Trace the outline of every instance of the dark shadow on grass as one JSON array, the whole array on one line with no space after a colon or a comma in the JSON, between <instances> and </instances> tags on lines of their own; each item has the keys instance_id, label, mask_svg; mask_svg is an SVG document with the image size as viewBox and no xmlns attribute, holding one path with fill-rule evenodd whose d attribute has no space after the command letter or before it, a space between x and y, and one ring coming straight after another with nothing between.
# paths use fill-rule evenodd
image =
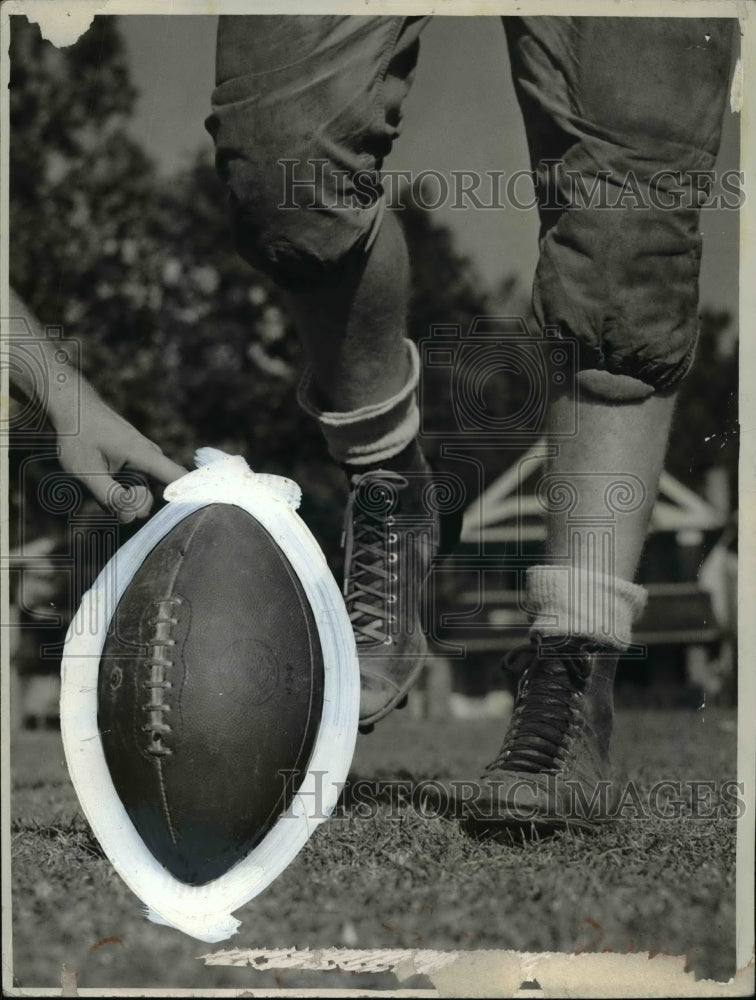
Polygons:
<instances>
[{"instance_id":1,"label":"dark shadow on grass","mask_svg":"<svg viewBox=\"0 0 756 1000\"><path fill-rule=\"evenodd\" d=\"M57 845L64 851L79 851L92 858L105 859L105 854L86 820L83 816L77 816L67 823L46 824L32 819L14 818L11 823L11 834L14 839L31 838Z\"/></svg>"},{"instance_id":2,"label":"dark shadow on grass","mask_svg":"<svg viewBox=\"0 0 756 1000\"><path fill-rule=\"evenodd\" d=\"M352 777L344 787L337 808L338 815L369 820L375 817L379 811L388 810L397 819L401 813L413 813L418 819L443 820L454 824L472 840L481 843L496 843L510 847L524 848L551 839L560 834L592 837L601 826L588 823L566 825L562 823L546 820L540 822L506 814L492 818L482 815L476 802L463 792L461 799L457 794L458 788L453 782L418 780L407 772L390 779L366 779Z\"/></svg>"}]
</instances>

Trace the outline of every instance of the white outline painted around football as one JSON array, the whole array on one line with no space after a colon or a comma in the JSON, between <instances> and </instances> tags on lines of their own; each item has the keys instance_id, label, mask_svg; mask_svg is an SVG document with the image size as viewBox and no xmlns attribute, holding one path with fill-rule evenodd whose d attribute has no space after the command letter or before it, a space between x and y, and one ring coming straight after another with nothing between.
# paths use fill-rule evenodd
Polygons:
<instances>
[{"instance_id":1,"label":"white outline painted around football","mask_svg":"<svg viewBox=\"0 0 756 1000\"><path fill-rule=\"evenodd\" d=\"M202 448L196 459L201 467L168 486L164 495L170 502L113 556L83 599L69 629L62 660L61 729L68 768L83 811L110 862L132 891L146 904L148 917L209 943L225 940L237 931L241 923L231 914L265 889L294 859L315 829L334 808L351 764L356 739L359 707L359 674L353 633L341 595L320 548L296 510L301 492L294 482L280 477L254 474L241 458ZM234 504L255 517L276 541L298 575L311 606L319 632L324 664L323 709L306 775L287 812L276 823L261 843L225 874L204 886L190 886L175 879L153 856L131 822L113 784L102 747L97 724L98 671L108 625L128 584L154 546L185 517L212 503ZM322 802L317 803L316 781L323 792Z\"/></svg>"}]
</instances>

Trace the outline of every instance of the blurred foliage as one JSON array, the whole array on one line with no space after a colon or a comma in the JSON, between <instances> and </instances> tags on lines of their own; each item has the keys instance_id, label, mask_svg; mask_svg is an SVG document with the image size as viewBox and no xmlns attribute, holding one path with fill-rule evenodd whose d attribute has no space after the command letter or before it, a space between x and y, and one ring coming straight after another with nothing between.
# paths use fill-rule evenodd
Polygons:
<instances>
[{"instance_id":1,"label":"blurred foliage","mask_svg":"<svg viewBox=\"0 0 756 1000\"><path fill-rule=\"evenodd\" d=\"M738 361L737 338L733 318L729 312L705 310L700 315L700 329L695 362L681 385L665 466L671 474L693 489L704 491L707 474L711 469L722 468L726 470L731 509L736 509L738 504L738 467L739 445L738 400Z\"/></svg>"},{"instance_id":2,"label":"blurred foliage","mask_svg":"<svg viewBox=\"0 0 756 1000\"><path fill-rule=\"evenodd\" d=\"M299 481L305 496L302 513L332 559L336 563L345 485L342 472L330 462L318 428L298 410L294 397L300 364L299 344L274 286L240 259L233 246L224 190L207 155L201 155L179 175L164 181L127 130L135 99L116 17L99 17L74 46L60 50L41 39L38 27L14 16L11 43L11 283L45 324L62 324L67 335L80 341L83 371L112 406L175 459L190 466L194 448L205 444L244 454L253 468L289 475ZM420 210L410 207L400 213L415 262L415 289L409 321L409 335L418 340L437 322L466 324L491 306L470 263L455 252L451 235ZM27 539L36 531L53 530L50 514L15 495L16 515L25 503ZM449 419L449 377L431 393L431 421L437 428ZM30 449L24 445L15 449L13 467L17 474Z\"/></svg>"},{"instance_id":3,"label":"blurred foliage","mask_svg":"<svg viewBox=\"0 0 756 1000\"><path fill-rule=\"evenodd\" d=\"M45 324L63 324L67 335L80 341L83 370L110 404L178 461L189 465L196 446L209 445L244 454L254 469L290 475L304 490L303 514L335 566L345 485L341 471L330 463L318 429L296 407L295 392L300 364L299 344L274 286L240 260L233 247L224 191L206 154L166 181L127 130L136 97L116 17L99 16L75 45L60 50L41 39L38 27L14 15L11 39L10 275L12 284ZM476 314L518 315L533 323L526 294L509 278L492 292L484 289L471 263L456 251L451 233L409 202L400 214L413 260L413 292L409 320L409 335L420 342L435 324L457 324L465 331ZM669 461L670 472L699 489L709 467L726 463L734 477L737 458L737 360L719 349L731 317L704 315L698 361L683 388ZM453 389L448 369L428 367L424 374L424 427L432 431L427 450L435 457L454 422ZM25 536L67 529L65 516L40 509L19 493L20 469L29 469L34 446L21 442L12 454L11 499L17 520L25 504ZM494 414L518 408L529 388L516 378L498 373L486 384L486 403ZM517 454L494 443L478 453L491 475L504 469Z\"/></svg>"}]
</instances>

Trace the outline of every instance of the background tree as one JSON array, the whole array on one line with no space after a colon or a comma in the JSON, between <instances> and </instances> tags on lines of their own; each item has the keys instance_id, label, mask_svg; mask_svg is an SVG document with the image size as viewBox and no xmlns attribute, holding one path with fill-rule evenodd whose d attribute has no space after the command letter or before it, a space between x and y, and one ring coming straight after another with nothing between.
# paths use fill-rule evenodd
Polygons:
<instances>
[{"instance_id":1,"label":"background tree","mask_svg":"<svg viewBox=\"0 0 756 1000\"><path fill-rule=\"evenodd\" d=\"M254 468L291 475L304 490L303 514L336 565L345 487L343 474L329 462L319 429L296 407L295 394L301 360L299 346L274 286L240 259L232 243L224 190L207 155L199 157L177 176L161 181L154 166L126 131L135 98L115 17L99 17L74 46L59 50L42 39L37 26L14 16L11 43L11 283L45 323L63 323L67 335L81 342L82 368L109 403L175 459L189 465L195 447L207 444L243 453ZM420 210L409 206L401 215L415 261L415 282L409 329L415 340L426 336L430 322L459 322L465 327L473 315L487 311L489 301L471 265L455 252L451 235ZM35 511L34 496L20 497L16 488L16 514L25 506L27 529L52 530L50 511ZM432 420L449 420L443 391L433 394ZM15 452L13 484L28 452L27 446Z\"/></svg>"}]
</instances>

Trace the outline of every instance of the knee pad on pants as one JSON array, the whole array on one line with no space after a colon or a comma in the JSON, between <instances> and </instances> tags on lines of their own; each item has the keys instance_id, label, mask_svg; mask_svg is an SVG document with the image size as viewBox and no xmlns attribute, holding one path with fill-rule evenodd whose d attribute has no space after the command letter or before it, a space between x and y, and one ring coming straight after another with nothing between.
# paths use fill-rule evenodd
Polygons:
<instances>
[{"instance_id":1,"label":"knee pad on pants","mask_svg":"<svg viewBox=\"0 0 756 1000\"><path fill-rule=\"evenodd\" d=\"M362 204L329 189L327 181L320 182L308 159L288 160L267 159L263 165L236 158L225 164L219 154L219 172L230 192L233 232L238 252L251 265L269 276L277 283L289 289L328 277L346 263L367 252L376 235L382 219L384 204L376 183L372 189L376 194L371 203ZM331 168L321 160L319 171L325 176Z\"/></svg>"},{"instance_id":2,"label":"knee pad on pants","mask_svg":"<svg viewBox=\"0 0 756 1000\"><path fill-rule=\"evenodd\" d=\"M578 341L579 366L578 383L587 393L612 401L640 400L654 394L672 390L685 375L693 360L697 336L698 280L701 250L697 211L662 212L627 210L596 212L589 210L567 211L541 239L541 250L534 288L534 309L540 324L555 326Z\"/></svg>"},{"instance_id":3,"label":"knee pad on pants","mask_svg":"<svg viewBox=\"0 0 756 1000\"><path fill-rule=\"evenodd\" d=\"M335 274L347 259L359 260L379 231L384 203L379 170L400 130L402 102L409 89L421 30L427 18L325 15L221 16L218 34L217 81L206 126L215 141L217 169L231 196L234 230L239 251L248 262L288 288Z\"/></svg>"},{"instance_id":4,"label":"knee pad on pants","mask_svg":"<svg viewBox=\"0 0 756 1000\"><path fill-rule=\"evenodd\" d=\"M534 288L534 308L540 324L556 326L578 341L581 372L577 381L588 390L611 399L636 399L673 389L691 365L696 341L700 256L699 211L708 195L719 143L736 23L727 19L637 19L546 17L513 19L508 28L514 79L523 108L541 215L540 257Z\"/></svg>"}]
</instances>

